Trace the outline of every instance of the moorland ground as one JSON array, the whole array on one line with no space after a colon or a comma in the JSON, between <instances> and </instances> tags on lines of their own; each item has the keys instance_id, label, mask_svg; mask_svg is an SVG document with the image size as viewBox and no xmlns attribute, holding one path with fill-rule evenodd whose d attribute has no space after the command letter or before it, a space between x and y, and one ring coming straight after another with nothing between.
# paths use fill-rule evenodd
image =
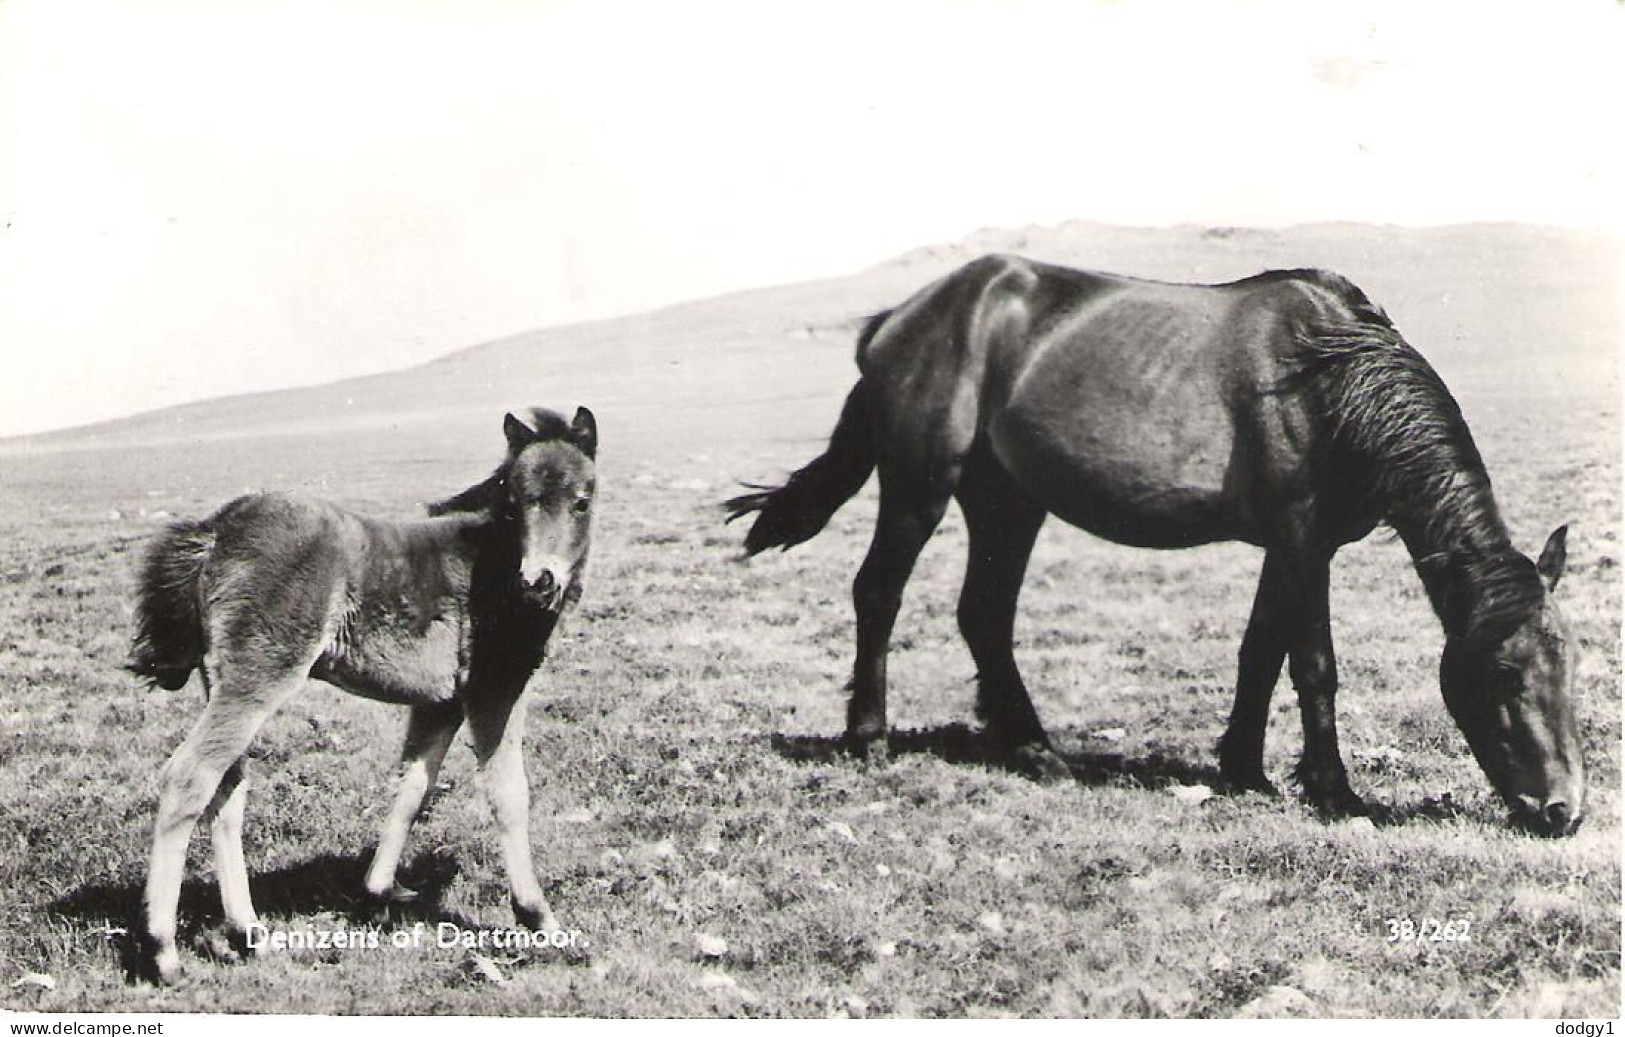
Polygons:
<instances>
[{"instance_id":1,"label":"moorland ground","mask_svg":"<svg viewBox=\"0 0 1625 1037\"><path fill-rule=\"evenodd\" d=\"M1573 839L1542 841L1512 831L1443 707L1435 677L1442 637L1400 544L1380 533L1340 554L1332 585L1344 754L1356 789L1385 808L1377 823L1324 822L1289 794L1300 729L1291 688L1277 689L1265 763L1289 796L1193 794L1217 783L1216 756L1260 553L1240 544L1161 554L1109 545L1051 520L1034 555L1018 620L1017 652L1041 715L1078 780L1041 787L988 760L971 721L972 667L952 620L965 539L953 511L924 554L900 615L892 665L893 762L866 770L838 752L852 632L849 586L872 526L872 485L811 545L744 563L716 504L742 479L777 478L817 452L850 382L850 319L928 271L905 269L811 317L747 297L622 325L626 351L538 372L518 346L487 346L410 385L482 383L509 404L587 402L600 415L602 490L587 594L532 688L528 750L538 868L556 912L590 944L581 952L444 949L289 951L238 966L208 957L220 916L205 837L194 840L182 906L186 982L170 991L132 983L126 971L150 831L156 772L198 713L201 689L148 690L122 672L134 558L165 516L201 514L244 489L276 487L333 497L359 510L400 517L483 476L500 453L500 407L404 388L366 419L312 390L298 426L12 452L0 460L0 1002L17 1009L623 1015L1230 1015L1278 985L1300 992L1297 1008L1321 1015L1579 1016L1616 1014L1620 1000L1619 431L1617 358L1541 345L1594 335L1595 284L1554 300L1550 281L1510 294L1461 261L1389 274L1388 291L1351 269L1444 373L1465 409L1519 546L1533 552L1554 525L1571 522L1569 571L1558 595L1585 657L1576 688L1592 786L1587 822ZM405 714L313 683L258 738L245 837L256 904L270 926L335 928L372 921L356 891L382 813ZM409 846L403 878L426 895L413 920L500 926L512 921L492 825L461 738ZM1467 941L1390 941L1390 919L1471 920ZM235 405L243 429L266 413L251 400ZM50 975L54 988L12 983L26 972Z\"/></svg>"}]
</instances>

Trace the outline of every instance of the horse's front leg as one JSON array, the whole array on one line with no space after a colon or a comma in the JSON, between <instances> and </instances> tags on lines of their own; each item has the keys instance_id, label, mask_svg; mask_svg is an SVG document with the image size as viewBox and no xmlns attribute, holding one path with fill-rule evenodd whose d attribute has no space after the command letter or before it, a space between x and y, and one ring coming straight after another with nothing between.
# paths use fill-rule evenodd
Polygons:
<instances>
[{"instance_id":1,"label":"horse's front leg","mask_svg":"<svg viewBox=\"0 0 1625 1037\"><path fill-rule=\"evenodd\" d=\"M440 704L412 707L401 756L398 788L394 802L381 830L378 843L365 879L365 889L370 899L383 905L415 899L416 894L396 883L396 873L408 834L436 780L445 755L463 721L462 707L454 701Z\"/></svg>"},{"instance_id":2,"label":"horse's front leg","mask_svg":"<svg viewBox=\"0 0 1625 1037\"><path fill-rule=\"evenodd\" d=\"M482 781L496 818L515 917L520 926L534 930L555 931L560 928L535 875L529 826L529 790L523 755L526 698L521 694L492 700L470 700L465 707Z\"/></svg>"},{"instance_id":3,"label":"horse's front leg","mask_svg":"<svg viewBox=\"0 0 1625 1037\"><path fill-rule=\"evenodd\" d=\"M1335 702L1338 681L1329 614L1329 556L1294 566L1291 631L1289 639L1289 671L1299 699L1304 731L1304 750L1296 772L1307 799L1322 812L1334 815L1365 813L1365 803L1352 791L1340 752L1336 727Z\"/></svg>"}]
</instances>

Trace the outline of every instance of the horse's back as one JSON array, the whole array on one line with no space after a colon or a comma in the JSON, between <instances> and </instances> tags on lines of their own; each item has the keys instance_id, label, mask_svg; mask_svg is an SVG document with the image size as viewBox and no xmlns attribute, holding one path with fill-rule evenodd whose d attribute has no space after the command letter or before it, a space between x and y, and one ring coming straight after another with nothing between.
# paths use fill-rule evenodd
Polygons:
<instances>
[{"instance_id":1,"label":"horse's back","mask_svg":"<svg viewBox=\"0 0 1625 1037\"><path fill-rule=\"evenodd\" d=\"M1171 548L1220 539L1260 540L1253 504L1258 483L1282 474L1252 452L1260 440L1307 433L1297 400L1272 397L1268 390L1290 371L1298 323L1318 311L1337 308L1340 279L1318 280L1314 272L1277 272L1226 285L1170 284L1060 267L1007 256L980 259L908 300L859 361L893 405L927 409L953 400L953 429L963 443L982 435L1002 465L1038 502L1067 521L1124 543Z\"/></svg>"}]
</instances>

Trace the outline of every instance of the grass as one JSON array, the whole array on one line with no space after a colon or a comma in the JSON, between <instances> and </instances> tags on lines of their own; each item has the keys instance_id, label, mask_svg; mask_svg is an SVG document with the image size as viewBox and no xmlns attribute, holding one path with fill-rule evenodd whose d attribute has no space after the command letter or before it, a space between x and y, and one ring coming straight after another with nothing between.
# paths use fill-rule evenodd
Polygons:
<instances>
[{"instance_id":1,"label":"grass","mask_svg":"<svg viewBox=\"0 0 1625 1037\"><path fill-rule=\"evenodd\" d=\"M1435 678L1441 636L1401 546L1380 534L1343 552L1333 572L1343 748L1356 788L1391 811L1384 824L1322 823L1294 797L1189 796L1186 786L1211 783L1259 552L1233 544L1165 554L1111 546L1052 522L1039 540L1018 621L1018 654L1040 712L1079 781L1040 787L990 763L971 727L972 668L951 616L963 565L964 528L953 513L926 551L904 604L892 666L893 763L869 770L838 754L852 626L848 586L867 542L875 504L871 486L811 545L744 564L716 505L740 478L771 478L807 459L834 417L845 380L789 401L776 433L716 411L675 412L657 437L603 407L602 501L586 597L532 690L528 749L538 867L556 912L590 942L584 953L420 949L286 952L235 965L206 956L221 918L204 838L195 840L182 906L186 983L172 991L131 983L126 968L150 833L155 774L200 709L200 690L147 691L122 673L133 559L164 515L199 515L252 484L324 494L363 510L401 516L482 476L500 449L495 412L475 427L403 422L400 429L0 458L0 918L0 1003L11 1009L632 1016L1230 1016L1289 986L1316 1016L1606 1016L1620 1007L1619 420L1610 384L1546 394L1469 369L1453 376L1520 546L1532 553L1555 524L1574 523L1561 601L1584 653L1578 704L1591 778L1589 820L1574 839L1544 842L1512 832L1444 709ZM256 903L268 924L288 929L369 924L355 891L382 813L405 714L313 683L257 739L246 839ZM493 826L460 743L410 844L403 879L426 893L422 912L396 921L511 924ZM1267 767L1283 785L1300 746L1296 701L1283 686L1272 709ZM1472 920L1467 942L1390 942L1389 919ZM55 986L12 985L24 972L49 974Z\"/></svg>"}]
</instances>

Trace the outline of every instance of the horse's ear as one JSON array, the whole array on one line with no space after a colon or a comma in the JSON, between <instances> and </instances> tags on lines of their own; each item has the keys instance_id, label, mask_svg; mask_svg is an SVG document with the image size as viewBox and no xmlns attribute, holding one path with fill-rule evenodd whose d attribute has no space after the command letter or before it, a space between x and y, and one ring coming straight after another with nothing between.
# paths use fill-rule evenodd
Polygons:
<instances>
[{"instance_id":1,"label":"horse's ear","mask_svg":"<svg viewBox=\"0 0 1625 1037\"><path fill-rule=\"evenodd\" d=\"M516 453L535 440L536 436L532 429L511 413L507 413L504 420L504 432L511 451Z\"/></svg>"},{"instance_id":2,"label":"horse's ear","mask_svg":"<svg viewBox=\"0 0 1625 1037\"><path fill-rule=\"evenodd\" d=\"M571 423L569 440L590 458L595 458L598 438L596 421L591 411L584 406L578 408Z\"/></svg>"},{"instance_id":3,"label":"horse's ear","mask_svg":"<svg viewBox=\"0 0 1625 1037\"><path fill-rule=\"evenodd\" d=\"M1566 539L1568 528L1566 524L1553 532L1547 540L1536 564L1537 570L1545 582L1548 591L1554 590L1564 572L1566 564Z\"/></svg>"}]
</instances>

